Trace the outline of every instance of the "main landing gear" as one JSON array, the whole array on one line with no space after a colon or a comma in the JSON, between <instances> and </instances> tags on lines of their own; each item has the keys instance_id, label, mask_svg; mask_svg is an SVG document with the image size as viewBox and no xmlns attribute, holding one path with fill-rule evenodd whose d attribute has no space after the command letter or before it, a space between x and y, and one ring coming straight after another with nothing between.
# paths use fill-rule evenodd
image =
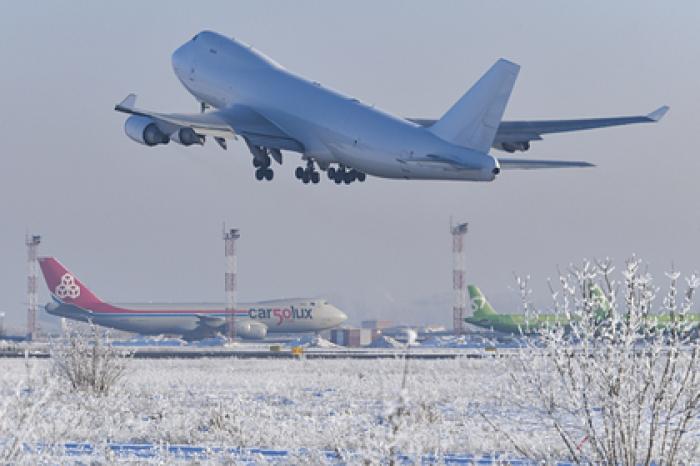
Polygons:
<instances>
[{"instance_id":1,"label":"main landing gear","mask_svg":"<svg viewBox=\"0 0 700 466\"><path fill-rule=\"evenodd\" d=\"M358 171L354 169L347 170L344 165L340 165L337 169L333 167L330 167L327 172L328 174L328 178L332 180L337 184L346 183L344 184L349 184L356 181L364 182L366 178L366 174Z\"/></svg>"},{"instance_id":2,"label":"main landing gear","mask_svg":"<svg viewBox=\"0 0 700 466\"><path fill-rule=\"evenodd\" d=\"M253 159L253 164L257 169L255 173L255 176L258 181L266 180L269 181L273 179L274 173L270 167L271 161L270 157L266 154L263 156L255 156Z\"/></svg>"},{"instance_id":3,"label":"main landing gear","mask_svg":"<svg viewBox=\"0 0 700 466\"><path fill-rule=\"evenodd\" d=\"M245 137L245 141L253 157L252 163L256 169L255 176L258 181L266 180L270 181L273 179L274 173L270 167L271 163L271 155L277 163L282 164L282 155L279 149L271 149L261 146L254 145Z\"/></svg>"},{"instance_id":4,"label":"main landing gear","mask_svg":"<svg viewBox=\"0 0 700 466\"><path fill-rule=\"evenodd\" d=\"M314 166L314 162L308 159L306 167L296 167L295 174L296 178L300 180L305 184L311 183L316 184L320 182L320 176L319 172L315 170Z\"/></svg>"}]
</instances>

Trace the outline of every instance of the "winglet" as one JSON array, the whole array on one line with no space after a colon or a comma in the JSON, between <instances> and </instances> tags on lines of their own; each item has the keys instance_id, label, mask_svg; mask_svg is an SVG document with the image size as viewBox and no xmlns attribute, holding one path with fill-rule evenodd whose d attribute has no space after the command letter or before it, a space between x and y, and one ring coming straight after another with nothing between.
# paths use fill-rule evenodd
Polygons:
<instances>
[{"instance_id":1,"label":"winglet","mask_svg":"<svg viewBox=\"0 0 700 466\"><path fill-rule=\"evenodd\" d=\"M654 111L648 114L647 117L650 121L657 122L663 118L670 108L670 107L665 105L661 107L660 107Z\"/></svg>"},{"instance_id":2,"label":"winglet","mask_svg":"<svg viewBox=\"0 0 700 466\"><path fill-rule=\"evenodd\" d=\"M134 109L136 101L136 94L131 93L124 99L120 103L115 106L115 110L130 113Z\"/></svg>"}]
</instances>

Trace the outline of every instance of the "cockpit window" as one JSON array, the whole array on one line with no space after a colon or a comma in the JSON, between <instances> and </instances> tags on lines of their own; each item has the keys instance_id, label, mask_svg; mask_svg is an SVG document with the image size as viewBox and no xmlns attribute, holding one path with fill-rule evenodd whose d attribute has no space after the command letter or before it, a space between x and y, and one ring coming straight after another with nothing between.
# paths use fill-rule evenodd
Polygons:
<instances>
[{"instance_id":1,"label":"cockpit window","mask_svg":"<svg viewBox=\"0 0 700 466\"><path fill-rule=\"evenodd\" d=\"M197 35L196 35L190 40L195 41L196 41L199 35L198 33Z\"/></svg>"}]
</instances>

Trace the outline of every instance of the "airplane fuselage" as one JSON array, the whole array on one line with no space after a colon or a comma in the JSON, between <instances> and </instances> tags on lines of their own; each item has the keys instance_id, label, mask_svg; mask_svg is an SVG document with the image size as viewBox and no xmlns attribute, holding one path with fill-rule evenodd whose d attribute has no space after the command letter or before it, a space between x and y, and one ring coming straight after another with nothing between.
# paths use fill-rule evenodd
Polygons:
<instances>
[{"instance_id":1,"label":"airplane fuselage","mask_svg":"<svg viewBox=\"0 0 700 466\"><path fill-rule=\"evenodd\" d=\"M215 333L224 327L228 314L222 304L137 304L113 305L99 302L89 306L79 306L56 300L45 308L50 314L86 322L90 321L101 326L147 335L169 334L182 335ZM315 332L335 327L345 321L347 317L343 312L322 299L307 299L305 300L280 300L238 305L234 313L235 325L241 330L247 323L260 324L266 326L266 333L294 333Z\"/></svg>"},{"instance_id":2,"label":"airplane fuselage","mask_svg":"<svg viewBox=\"0 0 700 466\"><path fill-rule=\"evenodd\" d=\"M211 32L202 32L173 53L172 60L174 71L187 90L198 100L222 111L234 111L237 104L253 109L303 145L303 154L324 166L336 162L371 175L388 178L421 179L450 179L476 181L492 181L499 170L497 160L490 155L452 144L438 137L420 125L391 115L376 108L293 74L249 46ZM456 170L442 163L423 160L429 155L451 156L475 167Z\"/></svg>"}]
</instances>

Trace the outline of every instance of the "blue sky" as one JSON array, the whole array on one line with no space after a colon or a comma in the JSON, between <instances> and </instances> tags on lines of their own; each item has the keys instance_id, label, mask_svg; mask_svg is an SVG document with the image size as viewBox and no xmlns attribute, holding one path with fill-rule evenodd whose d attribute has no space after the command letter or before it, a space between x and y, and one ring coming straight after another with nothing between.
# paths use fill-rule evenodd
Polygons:
<instances>
[{"instance_id":1,"label":"blue sky","mask_svg":"<svg viewBox=\"0 0 700 466\"><path fill-rule=\"evenodd\" d=\"M41 253L58 257L104 298L124 301L223 300L223 245L220 239L222 221L240 228L240 298L247 300L306 295L329 295L356 321L373 316L400 320L450 322L451 286L450 215L472 223L466 246L468 281L479 283L497 307L510 310L516 303L509 290L513 272L532 274L537 302L547 303L546 279L574 260L611 256L621 261L634 252L647 260L657 277L672 265L687 273L700 264L696 142L700 2L563 2L553 1L415 2L411 1L297 2L184 2L74 2L8 2L0 19L0 39L3 141L0 176L0 308L11 321L24 322L25 252L22 241L26 230L45 235ZM594 170L505 173L491 184L370 180L364 184L303 186L294 178L295 156L288 157L273 183L256 183L245 145L233 142L225 153L212 143L200 148L138 146L123 135L123 117L111 108L128 93L137 92L140 106L166 111L197 111L194 99L180 86L169 65L172 51L202 28L243 39L293 71L401 116L438 117L497 59L504 56L522 66L505 119L571 118L645 113L667 103L672 110L660 124L550 136L533 145L528 157L590 160L599 166Z\"/></svg>"}]
</instances>

